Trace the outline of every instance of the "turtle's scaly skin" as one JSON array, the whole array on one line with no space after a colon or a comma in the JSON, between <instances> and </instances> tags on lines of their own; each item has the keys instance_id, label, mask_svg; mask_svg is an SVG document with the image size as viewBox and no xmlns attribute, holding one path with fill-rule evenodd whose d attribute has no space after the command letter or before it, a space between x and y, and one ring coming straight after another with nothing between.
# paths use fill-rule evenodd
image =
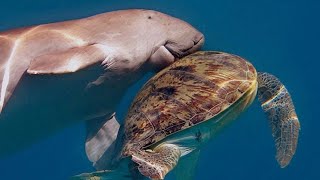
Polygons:
<instances>
[{"instance_id":1,"label":"turtle's scaly skin","mask_svg":"<svg viewBox=\"0 0 320 180\"><path fill-rule=\"evenodd\" d=\"M125 127L126 140L123 152L124 156L129 155L134 148L141 148L146 147L158 142L168 136L172 134L185 129L212 118L225 110L240 98L248 91L256 88L257 73L253 65L241 58L233 55L217 52L197 52L178 61L163 70L147 82L133 102L127 116Z\"/></svg>"}]
</instances>

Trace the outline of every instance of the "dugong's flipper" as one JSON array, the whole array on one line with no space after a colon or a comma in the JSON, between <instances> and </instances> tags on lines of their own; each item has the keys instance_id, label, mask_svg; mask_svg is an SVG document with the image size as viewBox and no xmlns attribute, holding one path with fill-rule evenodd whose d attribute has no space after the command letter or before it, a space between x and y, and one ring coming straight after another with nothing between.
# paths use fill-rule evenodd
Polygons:
<instances>
[{"instance_id":1,"label":"dugong's flipper","mask_svg":"<svg viewBox=\"0 0 320 180\"><path fill-rule=\"evenodd\" d=\"M47 54L37 57L33 60L31 62L27 71L28 73L33 74L55 74L72 73L96 63L101 62L106 58L104 52L100 49L98 44L94 44L92 45L78 47L66 50L67 51L57 53Z\"/></svg>"},{"instance_id":2,"label":"dugong's flipper","mask_svg":"<svg viewBox=\"0 0 320 180\"><path fill-rule=\"evenodd\" d=\"M297 145L300 126L291 97L289 93L283 84L274 76L270 74L266 73L262 73L258 72L258 97L262 105L263 110L267 113L272 130L272 134L275 140L277 152L276 158L278 162L282 168L288 165L292 158L295 153Z\"/></svg>"},{"instance_id":3,"label":"dugong's flipper","mask_svg":"<svg viewBox=\"0 0 320 180\"><path fill-rule=\"evenodd\" d=\"M93 164L97 169L100 169L100 166L104 166L104 164L108 164L112 160L112 156L115 152L114 153L116 146L116 141L120 127L120 125L116 119L115 114L115 112L111 117L111 118L107 120L103 119L93 120L89 120L86 127L87 129L87 136L85 146L86 153L88 158ZM103 165L99 164L98 162L106 152L109 159L107 159L103 158Z\"/></svg>"}]
</instances>

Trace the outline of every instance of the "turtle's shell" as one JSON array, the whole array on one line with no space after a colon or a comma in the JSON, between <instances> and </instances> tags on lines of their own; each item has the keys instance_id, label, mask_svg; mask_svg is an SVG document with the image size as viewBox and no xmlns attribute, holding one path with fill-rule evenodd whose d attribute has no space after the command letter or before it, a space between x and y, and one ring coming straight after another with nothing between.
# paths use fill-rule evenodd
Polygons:
<instances>
[{"instance_id":1,"label":"turtle's shell","mask_svg":"<svg viewBox=\"0 0 320 180\"><path fill-rule=\"evenodd\" d=\"M153 144L176 132L183 130L210 119L224 111L245 94L252 86L256 82L257 74L255 69L252 64L237 56L219 52L210 52L197 52L182 59L177 61L170 66L161 71L147 82L136 97L132 104L127 116L125 124L126 144L126 149L133 146L145 147Z\"/></svg>"}]
</instances>

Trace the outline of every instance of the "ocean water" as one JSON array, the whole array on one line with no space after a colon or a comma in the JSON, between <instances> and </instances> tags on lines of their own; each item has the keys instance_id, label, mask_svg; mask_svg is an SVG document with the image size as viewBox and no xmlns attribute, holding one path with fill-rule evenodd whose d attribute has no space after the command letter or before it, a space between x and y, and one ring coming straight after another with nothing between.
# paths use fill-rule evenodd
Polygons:
<instances>
[{"instance_id":1,"label":"ocean water","mask_svg":"<svg viewBox=\"0 0 320 180\"><path fill-rule=\"evenodd\" d=\"M320 34L319 14L320 4L317 0L274 0L264 1L248 0L238 1L234 0L172 1L167 0L159 1L125 0L121 1L111 0L107 1L97 0L2 0L0 4L0 30L4 30L18 27L85 17L99 13L121 9L136 8L154 9L182 19L190 23L205 34L206 40L203 50L218 50L240 55L253 63L258 70L272 73L281 79L291 94L301 123L301 131L296 155L288 167L281 169L276 162L274 144L266 118L260 108L259 103L255 101L251 107L202 150L196 174L197 180L291 180L320 180L319 167L320 155L319 132L320 124L319 120L320 82L319 68ZM83 172L94 171L84 152L85 128L83 122L79 124L63 129L57 133L15 154L0 159L0 179L31 179L62 180ZM118 109L119 118L123 120L129 104L139 88L152 74L148 74L144 78L129 89ZM171 173L167 179L173 179Z\"/></svg>"}]
</instances>

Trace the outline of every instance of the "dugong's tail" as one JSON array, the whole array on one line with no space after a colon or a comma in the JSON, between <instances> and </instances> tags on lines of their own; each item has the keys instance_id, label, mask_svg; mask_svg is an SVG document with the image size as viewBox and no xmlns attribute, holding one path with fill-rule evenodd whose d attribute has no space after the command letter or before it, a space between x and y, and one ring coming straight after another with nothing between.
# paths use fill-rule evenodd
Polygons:
<instances>
[{"instance_id":1,"label":"dugong's tail","mask_svg":"<svg viewBox=\"0 0 320 180\"><path fill-rule=\"evenodd\" d=\"M263 109L268 116L269 122L271 126L272 130L272 134L275 140L277 152L276 158L278 162L282 168L288 165L292 158L295 153L297 147L300 125L291 97L289 93L285 87L276 77L272 75L267 73L258 72L258 97L262 105L261 105Z\"/></svg>"}]
</instances>

